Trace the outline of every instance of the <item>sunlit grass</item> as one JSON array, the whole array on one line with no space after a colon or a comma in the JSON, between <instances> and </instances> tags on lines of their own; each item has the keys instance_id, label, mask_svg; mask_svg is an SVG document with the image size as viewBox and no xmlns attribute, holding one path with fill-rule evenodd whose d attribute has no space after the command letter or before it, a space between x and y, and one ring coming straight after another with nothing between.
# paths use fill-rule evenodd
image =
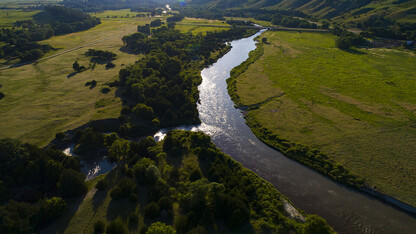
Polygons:
<instances>
[{"instance_id":1,"label":"sunlit grass","mask_svg":"<svg viewBox=\"0 0 416 234\"><path fill-rule=\"evenodd\" d=\"M42 146L48 143L54 136L56 132L73 129L94 120L118 117L121 109L121 100L115 96L115 88L111 88L110 92L106 94L100 93L101 87L107 87L106 83L113 81L117 76L120 69L138 60L140 56L124 53L119 50L122 45L121 38L125 35L133 33L137 30L137 21L117 21L103 20L102 24L86 31L53 37L40 43L48 43L59 50L50 53L56 53L102 39L108 39L38 63L0 71L1 82L3 86L1 91L6 95L0 102L0 138L7 137L15 138ZM113 62L117 67L107 70L104 65L96 64L95 68L77 74L73 74L72 64L77 60L80 64L87 67L91 66L89 58L83 55L89 48L107 50L117 53L117 59ZM92 89L86 87L85 83L94 79L98 85ZM150 22L151 19L144 20L140 23ZM99 107L95 106L98 101ZM99 101L103 99L107 101Z\"/></svg>"},{"instance_id":2,"label":"sunlit grass","mask_svg":"<svg viewBox=\"0 0 416 234\"><path fill-rule=\"evenodd\" d=\"M335 36L329 34L288 32L268 32L263 35L271 44L264 44L264 55L237 79L237 91L243 104L250 105L278 96L262 105L260 109L249 112L249 116L254 118L280 136L291 141L308 145L329 154L336 161L343 164L352 172L362 177L382 191L411 204L416 205L416 191L414 190L416 178L416 147L414 143L416 139L416 78L415 53L407 51L380 49L359 49L348 51L343 51L336 48L334 42Z\"/></svg>"}]
</instances>

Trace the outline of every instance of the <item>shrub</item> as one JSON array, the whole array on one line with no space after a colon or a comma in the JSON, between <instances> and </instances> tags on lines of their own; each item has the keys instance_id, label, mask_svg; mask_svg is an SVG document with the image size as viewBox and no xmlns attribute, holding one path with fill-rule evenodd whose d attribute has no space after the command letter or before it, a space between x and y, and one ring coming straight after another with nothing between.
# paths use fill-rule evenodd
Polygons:
<instances>
[{"instance_id":1,"label":"shrub","mask_svg":"<svg viewBox=\"0 0 416 234\"><path fill-rule=\"evenodd\" d=\"M82 195L86 193L87 191L87 187L85 183L85 175L80 172L76 171L72 169L65 169L62 174L61 177L58 187L61 195L64 197L77 197Z\"/></svg>"},{"instance_id":2,"label":"shrub","mask_svg":"<svg viewBox=\"0 0 416 234\"><path fill-rule=\"evenodd\" d=\"M4 96L4 93L0 92L0 100L4 98L5 94Z\"/></svg>"},{"instance_id":3,"label":"shrub","mask_svg":"<svg viewBox=\"0 0 416 234\"><path fill-rule=\"evenodd\" d=\"M122 219L117 219L113 221L107 226L107 234L123 234L127 233L127 231L124 225L121 220Z\"/></svg>"},{"instance_id":4,"label":"shrub","mask_svg":"<svg viewBox=\"0 0 416 234\"><path fill-rule=\"evenodd\" d=\"M106 69L110 69L115 67L115 64L111 62L108 62L105 67Z\"/></svg>"},{"instance_id":5,"label":"shrub","mask_svg":"<svg viewBox=\"0 0 416 234\"><path fill-rule=\"evenodd\" d=\"M106 94L110 92L111 91L110 88L106 87L105 87L101 89L101 92L104 94Z\"/></svg>"},{"instance_id":6,"label":"shrub","mask_svg":"<svg viewBox=\"0 0 416 234\"><path fill-rule=\"evenodd\" d=\"M153 219L158 217L160 213L160 209L157 203L153 202L152 202L147 205L146 204L144 211L146 219L147 218Z\"/></svg>"},{"instance_id":7,"label":"shrub","mask_svg":"<svg viewBox=\"0 0 416 234\"><path fill-rule=\"evenodd\" d=\"M164 223L158 222L154 223L152 223L152 224L148 229L146 233L147 234L162 234L160 233L167 234L176 234L176 232L173 228L173 227Z\"/></svg>"},{"instance_id":8,"label":"shrub","mask_svg":"<svg viewBox=\"0 0 416 234\"><path fill-rule=\"evenodd\" d=\"M155 166L154 165L150 165L146 170L146 180L147 184L152 185L154 185L158 180L161 176L159 169Z\"/></svg>"},{"instance_id":9,"label":"shrub","mask_svg":"<svg viewBox=\"0 0 416 234\"><path fill-rule=\"evenodd\" d=\"M333 233L331 229L326 223L326 221L322 218L316 215L312 215L307 218L305 226L304 225L303 232L301 233L308 234L313 234L317 233L322 234L328 234Z\"/></svg>"},{"instance_id":10,"label":"shrub","mask_svg":"<svg viewBox=\"0 0 416 234\"><path fill-rule=\"evenodd\" d=\"M99 220L95 222L94 225L94 233L103 233L105 229L105 223L103 221Z\"/></svg>"},{"instance_id":11,"label":"shrub","mask_svg":"<svg viewBox=\"0 0 416 234\"><path fill-rule=\"evenodd\" d=\"M160 208L160 209L164 210L168 210L172 209L173 203L173 202L169 197L165 196L165 197L160 198L158 203Z\"/></svg>"}]
</instances>

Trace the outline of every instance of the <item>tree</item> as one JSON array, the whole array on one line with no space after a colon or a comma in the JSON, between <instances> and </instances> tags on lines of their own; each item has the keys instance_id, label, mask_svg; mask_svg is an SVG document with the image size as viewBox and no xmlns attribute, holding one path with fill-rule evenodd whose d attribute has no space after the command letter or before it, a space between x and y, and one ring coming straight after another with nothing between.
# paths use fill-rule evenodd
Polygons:
<instances>
[{"instance_id":1,"label":"tree","mask_svg":"<svg viewBox=\"0 0 416 234\"><path fill-rule=\"evenodd\" d=\"M157 19L155 20L150 23L150 27L157 27L161 26L162 22L160 19Z\"/></svg>"},{"instance_id":2,"label":"tree","mask_svg":"<svg viewBox=\"0 0 416 234\"><path fill-rule=\"evenodd\" d=\"M147 234L162 234L160 233L167 234L176 234L176 232L173 227L164 223L158 222L154 223L152 223L152 224L148 229L146 233Z\"/></svg>"},{"instance_id":3,"label":"tree","mask_svg":"<svg viewBox=\"0 0 416 234\"><path fill-rule=\"evenodd\" d=\"M316 215L312 215L307 218L305 225L303 229L303 233L306 234L328 234L333 233L333 232L330 227L326 224L326 221L322 218Z\"/></svg>"},{"instance_id":4,"label":"tree","mask_svg":"<svg viewBox=\"0 0 416 234\"><path fill-rule=\"evenodd\" d=\"M123 160L128 156L130 149L130 142L126 140L122 139L118 139L114 141L109 150L109 158L114 161L119 162Z\"/></svg>"},{"instance_id":5,"label":"tree","mask_svg":"<svg viewBox=\"0 0 416 234\"><path fill-rule=\"evenodd\" d=\"M80 66L78 62L76 60L73 64L73 66L72 66L75 71L78 72L80 71Z\"/></svg>"},{"instance_id":6,"label":"tree","mask_svg":"<svg viewBox=\"0 0 416 234\"><path fill-rule=\"evenodd\" d=\"M127 230L120 218L118 218L110 223L107 227L107 234L126 234L127 232Z\"/></svg>"},{"instance_id":7,"label":"tree","mask_svg":"<svg viewBox=\"0 0 416 234\"><path fill-rule=\"evenodd\" d=\"M267 38L263 37L262 40L263 43L267 43Z\"/></svg>"},{"instance_id":8,"label":"tree","mask_svg":"<svg viewBox=\"0 0 416 234\"><path fill-rule=\"evenodd\" d=\"M81 196L87 192L87 187L85 183L85 175L80 172L76 171L72 169L65 169L62 174L61 177L58 187L61 195L68 198Z\"/></svg>"}]
</instances>

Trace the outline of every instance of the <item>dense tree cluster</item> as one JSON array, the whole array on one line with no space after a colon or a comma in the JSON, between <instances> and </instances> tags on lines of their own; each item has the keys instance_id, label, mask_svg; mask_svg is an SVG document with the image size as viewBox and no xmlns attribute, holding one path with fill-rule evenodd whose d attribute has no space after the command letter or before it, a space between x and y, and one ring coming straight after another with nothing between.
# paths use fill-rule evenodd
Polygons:
<instances>
[{"instance_id":1,"label":"dense tree cluster","mask_svg":"<svg viewBox=\"0 0 416 234\"><path fill-rule=\"evenodd\" d=\"M178 22L184 19L184 15L180 14L176 14L172 16L167 18L167 22L169 23L170 22Z\"/></svg>"},{"instance_id":2,"label":"dense tree cluster","mask_svg":"<svg viewBox=\"0 0 416 234\"><path fill-rule=\"evenodd\" d=\"M162 144L157 144L151 137L144 139L140 142L132 142L121 139L115 139L112 143L118 145L120 140L130 145L128 152L119 152L119 158L123 158L117 172L118 178L110 190L110 196L115 200L127 199L132 203L137 203L137 197L141 197L143 210L130 216L135 223L139 214L145 216L145 224L150 226L141 228L149 233L197 233L216 232L215 226L220 222L226 223L226 230L237 232L251 227L255 232L308 233L313 233L318 230L322 233L333 233L324 220L316 216L308 216L305 222L290 218L284 208L284 198L271 185L224 154L211 142L210 137L200 132L179 131L168 132ZM175 215L173 227L165 224L166 220L172 220ZM179 207L179 215L173 212L174 203ZM117 221L120 231L124 226L121 220Z\"/></svg>"},{"instance_id":3,"label":"dense tree cluster","mask_svg":"<svg viewBox=\"0 0 416 234\"><path fill-rule=\"evenodd\" d=\"M79 161L75 158L66 156L60 151L52 149L40 149L34 146L9 139L0 139L0 202L2 205L0 208L0 231L7 233L31 233L38 232L43 226L59 216L65 210L66 202L60 197L70 198L82 195L86 192L86 187L84 182L85 176L79 170L80 166Z\"/></svg>"},{"instance_id":4,"label":"dense tree cluster","mask_svg":"<svg viewBox=\"0 0 416 234\"><path fill-rule=\"evenodd\" d=\"M231 25L244 26L253 26L253 22L252 21L238 20L234 20L230 19L232 20L227 20L226 23Z\"/></svg>"},{"instance_id":5,"label":"dense tree cluster","mask_svg":"<svg viewBox=\"0 0 416 234\"><path fill-rule=\"evenodd\" d=\"M17 21L14 26L18 28L8 29L2 28L0 32L0 40L8 43L0 49L0 58L19 58L22 62L26 62L36 60L42 57L46 53L54 49L49 45L41 45L35 42L44 40L53 36L89 29L100 23L99 19L69 8L57 6L46 6L43 12L37 13L53 20L47 24L31 20Z\"/></svg>"},{"instance_id":6,"label":"dense tree cluster","mask_svg":"<svg viewBox=\"0 0 416 234\"><path fill-rule=\"evenodd\" d=\"M119 74L120 84L124 87L123 96L129 100L130 105L122 110L122 120L128 122L123 126L122 133L138 133L161 126L195 123L199 122L196 104L198 97L197 86L201 80L199 73L201 65L208 63L211 53L226 48L224 41L243 36L253 31L242 28L235 28L225 31L210 33L209 31L205 36L179 33L180 31L162 26L152 30L152 38L140 32L123 37L124 49L137 53L143 53L148 55L129 67L121 70Z\"/></svg>"},{"instance_id":7,"label":"dense tree cluster","mask_svg":"<svg viewBox=\"0 0 416 234\"><path fill-rule=\"evenodd\" d=\"M358 46L364 43L365 41L365 39L360 35L355 34L344 29L342 29L338 27L334 27L332 31L333 34L339 36L335 41L335 46L341 49L348 49L352 46Z\"/></svg>"},{"instance_id":8,"label":"dense tree cluster","mask_svg":"<svg viewBox=\"0 0 416 234\"><path fill-rule=\"evenodd\" d=\"M108 61L109 60L115 60L117 56L115 53L109 51L97 50L93 49L89 49L86 53L85 51L85 55L91 57L92 60L104 60Z\"/></svg>"},{"instance_id":9,"label":"dense tree cluster","mask_svg":"<svg viewBox=\"0 0 416 234\"><path fill-rule=\"evenodd\" d=\"M294 18L296 17L290 16L286 16L279 14L275 14L272 18L272 24L276 25L280 25L285 27L296 28L310 28L315 29L319 27L314 23L311 23L304 19Z\"/></svg>"}]
</instances>

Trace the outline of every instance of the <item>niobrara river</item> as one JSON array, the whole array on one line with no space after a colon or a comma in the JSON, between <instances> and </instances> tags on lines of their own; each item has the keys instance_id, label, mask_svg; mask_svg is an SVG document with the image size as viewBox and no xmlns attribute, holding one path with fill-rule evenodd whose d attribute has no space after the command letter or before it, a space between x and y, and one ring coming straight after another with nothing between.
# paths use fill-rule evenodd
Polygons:
<instances>
[{"instance_id":1,"label":"niobrara river","mask_svg":"<svg viewBox=\"0 0 416 234\"><path fill-rule=\"evenodd\" d=\"M215 63L201 72L203 80L199 87L200 99L198 106L199 113L202 124L198 126L179 127L186 130L202 131L211 136L213 142L224 152L274 185L274 187L287 197L299 208L311 214L317 214L325 218L330 225L339 233L386 233L399 234L416 233L416 218L377 199L341 185L303 165L286 157L277 151L269 147L257 139L246 124L241 111L235 107L227 91L226 79L230 77L230 70L247 59L250 51L256 48L254 39L264 31L260 32L250 37L231 42L232 49ZM162 138L168 129L164 129L156 134L154 138Z\"/></svg>"}]
</instances>

